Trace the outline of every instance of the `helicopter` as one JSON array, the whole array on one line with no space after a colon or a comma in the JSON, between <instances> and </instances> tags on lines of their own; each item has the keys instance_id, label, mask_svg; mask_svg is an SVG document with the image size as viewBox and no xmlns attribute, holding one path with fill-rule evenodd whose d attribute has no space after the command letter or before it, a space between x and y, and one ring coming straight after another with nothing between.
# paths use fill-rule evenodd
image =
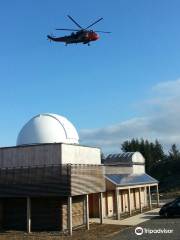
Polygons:
<instances>
[{"instance_id":1,"label":"helicopter","mask_svg":"<svg viewBox=\"0 0 180 240\"><path fill-rule=\"evenodd\" d=\"M68 31L72 31L73 32L69 35L68 35L61 37L56 37L52 35L47 35L47 37L50 41L59 42L64 42L66 46L69 44L74 44L81 43L90 45L90 42L98 40L100 37L98 33L109 33L111 32L101 31L94 31L90 29L89 28L93 26L102 20L104 18L100 18L88 26L84 28L79 24L69 15L66 16L79 28L77 29L73 29L57 28L56 30Z\"/></svg>"}]
</instances>

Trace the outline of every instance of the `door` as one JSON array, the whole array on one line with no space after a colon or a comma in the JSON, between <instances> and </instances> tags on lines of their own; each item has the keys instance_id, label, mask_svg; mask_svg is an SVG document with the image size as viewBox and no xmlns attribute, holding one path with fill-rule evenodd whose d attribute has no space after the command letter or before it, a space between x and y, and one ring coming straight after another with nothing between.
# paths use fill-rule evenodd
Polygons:
<instances>
[{"instance_id":1,"label":"door","mask_svg":"<svg viewBox=\"0 0 180 240\"><path fill-rule=\"evenodd\" d=\"M128 192L129 191L125 190L124 197L125 208L125 212L129 212L129 208L128 199Z\"/></svg>"},{"instance_id":2,"label":"door","mask_svg":"<svg viewBox=\"0 0 180 240\"><path fill-rule=\"evenodd\" d=\"M114 196L113 192L107 192L107 197L108 211L108 217L112 217L114 213Z\"/></svg>"}]
</instances>

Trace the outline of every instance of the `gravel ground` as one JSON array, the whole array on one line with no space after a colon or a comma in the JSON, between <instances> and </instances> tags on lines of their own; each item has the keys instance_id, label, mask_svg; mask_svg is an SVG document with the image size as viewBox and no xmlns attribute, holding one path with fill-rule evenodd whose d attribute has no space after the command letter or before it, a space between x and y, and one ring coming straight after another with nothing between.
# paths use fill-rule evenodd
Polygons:
<instances>
[{"instance_id":1,"label":"gravel ground","mask_svg":"<svg viewBox=\"0 0 180 240\"><path fill-rule=\"evenodd\" d=\"M180 240L180 218L163 218L157 217L155 218L137 226L131 227L123 230L119 233L115 235L112 239L113 240L134 240L138 239L145 240ZM163 229L173 230L173 232L171 233L144 233L147 230L145 229L152 230L158 230L160 229L165 230ZM135 228L137 227L141 227L143 228L143 234L141 235L136 235L135 232Z\"/></svg>"},{"instance_id":2,"label":"gravel ground","mask_svg":"<svg viewBox=\"0 0 180 240\"><path fill-rule=\"evenodd\" d=\"M115 235L124 229L128 227L126 226L115 225L105 224L100 224L92 223L94 224L90 224L90 230L88 231L82 228L77 229L73 231L73 236L65 236L61 234L63 233L57 232L34 232L30 234L26 234L26 233L22 231L16 232L17 231L1 232L0 235L0 240L103 240L107 239L109 240Z\"/></svg>"},{"instance_id":3,"label":"gravel ground","mask_svg":"<svg viewBox=\"0 0 180 240\"><path fill-rule=\"evenodd\" d=\"M59 232L35 232L31 234L27 234L24 232L17 232L13 231L7 232L0 232L0 240L106 240L104 239L111 240L168 240L180 240L180 218L163 218L157 217L137 226L132 226L134 227L116 225L104 224L103 225L99 224L90 224L90 230L88 231L81 228L74 231L72 237L68 236L64 236ZM144 232L146 230L144 229L153 230L165 229L174 231L171 233L144 233L139 236L135 234L135 227L142 227Z\"/></svg>"}]
</instances>

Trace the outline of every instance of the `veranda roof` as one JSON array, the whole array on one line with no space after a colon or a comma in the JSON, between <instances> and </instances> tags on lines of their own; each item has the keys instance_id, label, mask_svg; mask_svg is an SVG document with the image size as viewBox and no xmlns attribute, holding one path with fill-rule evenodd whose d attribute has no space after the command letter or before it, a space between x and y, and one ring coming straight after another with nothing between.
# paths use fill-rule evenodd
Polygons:
<instances>
[{"instance_id":1,"label":"veranda roof","mask_svg":"<svg viewBox=\"0 0 180 240\"><path fill-rule=\"evenodd\" d=\"M118 186L126 186L133 185L150 184L155 184L159 182L154 178L145 173L142 174L108 174L106 175L106 179L107 179L114 184Z\"/></svg>"}]
</instances>

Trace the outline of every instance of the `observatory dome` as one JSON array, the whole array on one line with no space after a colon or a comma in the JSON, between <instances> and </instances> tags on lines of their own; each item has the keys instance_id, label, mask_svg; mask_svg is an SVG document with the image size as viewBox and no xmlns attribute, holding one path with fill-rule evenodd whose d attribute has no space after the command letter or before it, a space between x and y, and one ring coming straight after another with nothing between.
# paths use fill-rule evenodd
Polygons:
<instances>
[{"instance_id":1,"label":"observatory dome","mask_svg":"<svg viewBox=\"0 0 180 240\"><path fill-rule=\"evenodd\" d=\"M43 113L33 117L32 119L27 122L21 130L17 138L17 145L39 144L48 143L61 143L78 144L79 138L78 134L75 128L71 122L64 117L56 114L47 113Z\"/></svg>"}]
</instances>

